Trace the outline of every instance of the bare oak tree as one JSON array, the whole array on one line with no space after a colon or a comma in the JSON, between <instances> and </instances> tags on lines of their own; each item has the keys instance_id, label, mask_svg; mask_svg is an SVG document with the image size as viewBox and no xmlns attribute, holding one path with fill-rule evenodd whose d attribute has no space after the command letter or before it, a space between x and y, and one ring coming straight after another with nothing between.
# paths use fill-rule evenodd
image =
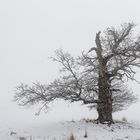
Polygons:
<instances>
[{"instance_id":1,"label":"bare oak tree","mask_svg":"<svg viewBox=\"0 0 140 140\"><path fill-rule=\"evenodd\" d=\"M132 33L135 25L131 23L124 24L117 30L113 27L106 29L101 36L101 32L97 32L95 40L95 47L93 47L87 52L76 58L72 57L69 53L63 53L63 51L59 50L56 51L53 60L61 64L61 74L60 78L55 80L51 83L47 85L43 85L39 83L35 83L31 86L24 84L18 85L14 98L15 101L19 102L19 104L25 106L29 105L33 105L39 103L42 105L38 113L43 109L48 109L48 104L56 99L61 99L68 100L71 102L75 102L80 101L84 104L89 104L89 108L96 108L98 113L98 117L97 121L100 123L113 123L112 112L119 111L125 109L137 100L137 97L132 94L134 93L130 91L125 84L126 80L136 80L134 77L135 74L134 67L140 67L140 36L134 37Z\"/></svg>"}]
</instances>

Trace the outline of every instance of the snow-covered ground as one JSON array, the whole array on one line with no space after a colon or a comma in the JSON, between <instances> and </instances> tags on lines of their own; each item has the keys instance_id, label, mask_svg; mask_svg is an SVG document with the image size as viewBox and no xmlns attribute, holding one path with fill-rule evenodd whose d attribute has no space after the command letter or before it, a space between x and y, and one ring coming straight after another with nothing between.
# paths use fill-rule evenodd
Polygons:
<instances>
[{"instance_id":1,"label":"snow-covered ground","mask_svg":"<svg viewBox=\"0 0 140 140\"><path fill-rule=\"evenodd\" d=\"M57 123L45 124L38 126L30 126L26 128L22 129L2 128L0 128L0 140L69 140L69 137L73 134L76 140L140 140L140 125L139 125L135 123L120 122L116 123L115 124L110 126L98 124L96 124L92 122L86 122L82 120L82 121L61 122ZM85 133L88 136L86 137L85 138Z\"/></svg>"}]
</instances>

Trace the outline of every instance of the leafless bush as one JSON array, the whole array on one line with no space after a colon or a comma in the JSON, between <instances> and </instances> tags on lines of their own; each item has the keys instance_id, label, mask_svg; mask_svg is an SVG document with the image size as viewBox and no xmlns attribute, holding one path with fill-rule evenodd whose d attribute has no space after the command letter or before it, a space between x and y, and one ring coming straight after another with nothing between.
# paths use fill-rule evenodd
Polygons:
<instances>
[{"instance_id":1,"label":"leafless bush","mask_svg":"<svg viewBox=\"0 0 140 140\"><path fill-rule=\"evenodd\" d=\"M123 117L122 120L123 122L127 122L127 121L126 117Z\"/></svg>"},{"instance_id":2,"label":"leafless bush","mask_svg":"<svg viewBox=\"0 0 140 140\"><path fill-rule=\"evenodd\" d=\"M87 138L88 137L86 128L85 131L84 138Z\"/></svg>"},{"instance_id":3,"label":"leafless bush","mask_svg":"<svg viewBox=\"0 0 140 140\"><path fill-rule=\"evenodd\" d=\"M73 134L72 132L70 136L68 139L69 140L76 140L74 135Z\"/></svg>"}]
</instances>

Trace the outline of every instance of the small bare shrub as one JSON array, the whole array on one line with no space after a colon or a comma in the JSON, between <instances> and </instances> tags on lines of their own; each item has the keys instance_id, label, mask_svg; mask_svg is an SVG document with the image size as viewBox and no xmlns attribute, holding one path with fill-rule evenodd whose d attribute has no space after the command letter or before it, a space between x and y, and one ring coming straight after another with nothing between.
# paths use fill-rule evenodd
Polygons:
<instances>
[{"instance_id":1,"label":"small bare shrub","mask_svg":"<svg viewBox=\"0 0 140 140\"><path fill-rule=\"evenodd\" d=\"M88 137L86 128L85 131L84 138L87 138Z\"/></svg>"},{"instance_id":2,"label":"small bare shrub","mask_svg":"<svg viewBox=\"0 0 140 140\"><path fill-rule=\"evenodd\" d=\"M17 133L13 131L11 131L10 134L11 136L16 135L17 135Z\"/></svg>"},{"instance_id":3,"label":"small bare shrub","mask_svg":"<svg viewBox=\"0 0 140 140\"><path fill-rule=\"evenodd\" d=\"M127 121L126 117L123 117L122 120L123 122L127 122Z\"/></svg>"},{"instance_id":4,"label":"small bare shrub","mask_svg":"<svg viewBox=\"0 0 140 140\"><path fill-rule=\"evenodd\" d=\"M26 137L19 137L19 140L26 140Z\"/></svg>"},{"instance_id":5,"label":"small bare shrub","mask_svg":"<svg viewBox=\"0 0 140 140\"><path fill-rule=\"evenodd\" d=\"M76 140L72 132L70 136L68 139L69 140Z\"/></svg>"}]
</instances>

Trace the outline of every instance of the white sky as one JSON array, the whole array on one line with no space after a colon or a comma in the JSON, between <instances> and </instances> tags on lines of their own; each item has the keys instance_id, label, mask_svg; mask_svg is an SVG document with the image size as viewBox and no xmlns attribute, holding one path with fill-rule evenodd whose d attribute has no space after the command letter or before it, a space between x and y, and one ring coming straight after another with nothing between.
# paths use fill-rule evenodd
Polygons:
<instances>
[{"instance_id":1,"label":"white sky","mask_svg":"<svg viewBox=\"0 0 140 140\"><path fill-rule=\"evenodd\" d=\"M44 83L47 83L51 81L57 76L58 72L57 64L51 62L48 58L49 56L53 55L54 50L61 48L66 51L68 51L75 55L80 54L81 51L90 49L93 46L94 42L95 33L100 30L104 30L106 27L117 26L124 22L129 22L133 21L138 24L137 31L140 32L140 15L139 17L140 10L139 6L140 4L139 0L0 0L0 71L0 125L6 124L7 125L17 124L16 125L44 122L48 122L54 120L58 121L67 120L90 116L94 116L94 112L89 112L83 107L75 105L68 107L68 105L61 102L59 104L55 103L48 114L43 114L39 117L35 117L34 114L37 108L27 109L17 106L17 104L12 102L15 87L21 82L27 83L29 84L35 81L40 81ZM115 114L132 119L140 120L140 103L138 103L125 112ZM137 83L132 83L132 88L137 95L140 87ZM137 77L140 81L140 74L137 74Z\"/></svg>"}]
</instances>

